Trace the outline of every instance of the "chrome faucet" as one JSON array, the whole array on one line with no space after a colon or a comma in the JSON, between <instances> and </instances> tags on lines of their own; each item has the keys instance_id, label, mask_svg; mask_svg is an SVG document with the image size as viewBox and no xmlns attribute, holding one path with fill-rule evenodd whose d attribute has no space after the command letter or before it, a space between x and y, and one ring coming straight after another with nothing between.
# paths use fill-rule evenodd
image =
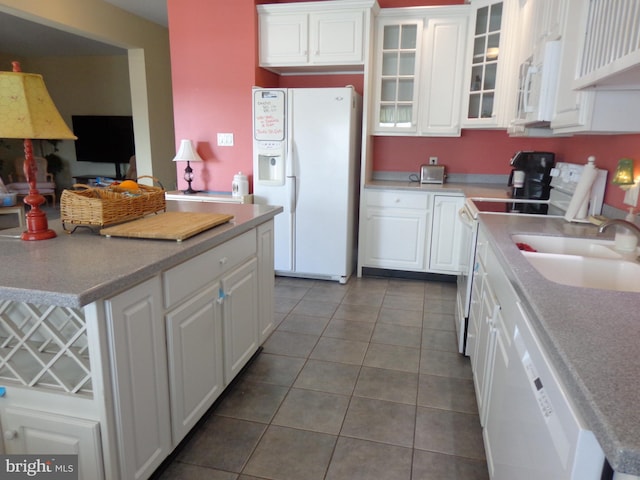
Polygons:
<instances>
[{"instance_id":1,"label":"chrome faucet","mask_svg":"<svg viewBox=\"0 0 640 480\"><path fill-rule=\"evenodd\" d=\"M619 225L625 227L629 230L634 233L640 238L640 228L635 224L626 220L618 219L612 219L605 222L599 226L598 231L599 233L603 233L607 228L613 225Z\"/></svg>"}]
</instances>

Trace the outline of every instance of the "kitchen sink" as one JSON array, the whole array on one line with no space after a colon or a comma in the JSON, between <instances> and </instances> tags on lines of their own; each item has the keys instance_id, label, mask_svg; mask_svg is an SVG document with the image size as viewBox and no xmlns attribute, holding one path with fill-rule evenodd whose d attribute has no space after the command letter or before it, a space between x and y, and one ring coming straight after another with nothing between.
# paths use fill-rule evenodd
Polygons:
<instances>
[{"instance_id":1,"label":"kitchen sink","mask_svg":"<svg viewBox=\"0 0 640 480\"><path fill-rule=\"evenodd\" d=\"M599 258L620 259L624 257L622 253L615 251L613 240L606 240L590 238L578 238L557 236L539 235L523 235L512 235L512 239L523 249L530 247L537 252L567 255L575 255L594 258Z\"/></svg>"},{"instance_id":2,"label":"kitchen sink","mask_svg":"<svg viewBox=\"0 0 640 480\"><path fill-rule=\"evenodd\" d=\"M632 261L588 257L576 255L545 253L536 253L523 251L522 253L532 266L536 268L544 277L551 281L566 285L581 287L630 292L640 292L640 264Z\"/></svg>"},{"instance_id":3,"label":"kitchen sink","mask_svg":"<svg viewBox=\"0 0 640 480\"><path fill-rule=\"evenodd\" d=\"M539 235L513 235L512 238L531 265L548 280L565 285L619 291L640 292L640 263L635 261L636 253L630 253L623 254L615 250L613 241L608 240Z\"/></svg>"}]
</instances>

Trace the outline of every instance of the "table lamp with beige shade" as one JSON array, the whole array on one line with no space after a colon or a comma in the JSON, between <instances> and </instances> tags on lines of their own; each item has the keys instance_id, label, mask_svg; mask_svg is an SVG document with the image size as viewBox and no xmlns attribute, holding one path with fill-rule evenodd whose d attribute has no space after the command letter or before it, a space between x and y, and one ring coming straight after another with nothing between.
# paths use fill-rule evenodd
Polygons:
<instances>
[{"instance_id":1,"label":"table lamp with beige shade","mask_svg":"<svg viewBox=\"0 0 640 480\"><path fill-rule=\"evenodd\" d=\"M21 72L20 62L12 62L13 71L0 71L0 138L14 138L24 139L24 171L29 187L29 192L23 202L31 207L26 216L27 230L21 234L21 240L43 240L55 237L56 233L48 227L46 213L39 208L46 201L36 188L36 177L37 167L33 155L32 139L77 139L73 133L65 123L49 95L41 75Z\"/></svg>"}]
</instances>

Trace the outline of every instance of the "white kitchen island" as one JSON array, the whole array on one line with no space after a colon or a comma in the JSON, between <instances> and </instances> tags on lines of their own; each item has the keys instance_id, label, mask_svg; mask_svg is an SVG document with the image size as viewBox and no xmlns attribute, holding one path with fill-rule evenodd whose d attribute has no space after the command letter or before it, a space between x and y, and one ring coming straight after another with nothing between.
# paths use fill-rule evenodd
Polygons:
<instances>
[{"instance_id":1,"label":"white kitchen island","mask_svg":"<svg viewBox=\"0 0 640 480\"><path fill-rule=\"evenodd\" d=\"M273 217L281 211L281 207L167 201L168 210L233 214L234 220L181 242L116 238L106 238L80 229L73 234L64 233L58 219L49 222L59 237L44 241L28 242L6 237L0 238L0 386L6 387L0 399L1 453L78 454L80 479L147 479L179 443L262 344L273 327ZM16 228L2 234L20 233Z\"/></svg>"}]
</instances>

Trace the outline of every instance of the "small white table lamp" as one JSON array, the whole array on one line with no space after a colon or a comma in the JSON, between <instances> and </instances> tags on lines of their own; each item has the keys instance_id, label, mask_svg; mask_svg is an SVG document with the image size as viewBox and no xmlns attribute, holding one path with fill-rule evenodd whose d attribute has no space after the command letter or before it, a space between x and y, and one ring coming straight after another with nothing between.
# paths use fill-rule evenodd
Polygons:
<instances>
[{"instance_id":1,"label":"small white table lamp","mask_svg":"<svg viewBox=\"0 0 640 480\"><path fill-rule=\"evenodd\" d=\"M198 193L198 191L192 189L191 184L194 178L192 169L189 163L193 161L198 162L204 161L197 152L191 140L187 139L182 139L179 149L173 161L186 161L187 165L184 172L184 177L183 177L188 184L188 189L183 191L184 194L191 194Z\"/></svg>"}]
</instances>

